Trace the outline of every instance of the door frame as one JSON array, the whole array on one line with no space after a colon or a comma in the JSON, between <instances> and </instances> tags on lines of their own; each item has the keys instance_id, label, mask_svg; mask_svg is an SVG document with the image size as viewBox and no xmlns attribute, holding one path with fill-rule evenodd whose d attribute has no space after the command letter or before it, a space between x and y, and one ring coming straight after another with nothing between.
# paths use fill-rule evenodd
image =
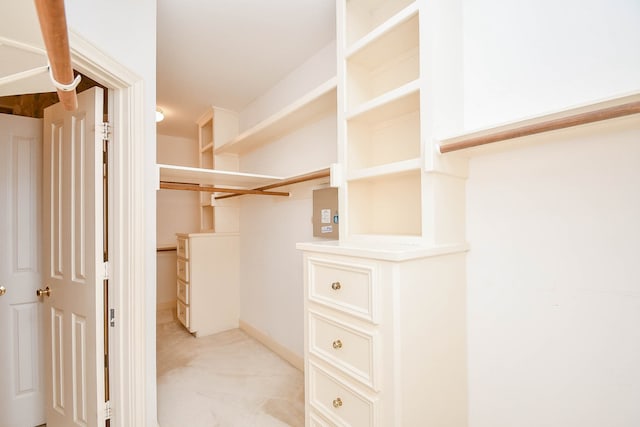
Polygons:
<instances>
[{"instance_id":1,"label":"door frame","mask_svg":"<svg viewBox=\"0 0 640 427\"><path fill-rule=\"evenodd\" d=\"M154 398L156 377L147 378L147 349L154 353L154 349L145 348L147 326L145 322L145 254L144 223L144 162L145 124L143 79L116 61L78 34L70 30L69 37L72 62L77 70L108 88L108 111L111 130L109 161L109 254L110 308L116 309L115 327L110 328L110 398L112 410L111 425L115 427L134 426L144 426L155 416L146 413L147 399Z\"/></svg>"}]
</instances>

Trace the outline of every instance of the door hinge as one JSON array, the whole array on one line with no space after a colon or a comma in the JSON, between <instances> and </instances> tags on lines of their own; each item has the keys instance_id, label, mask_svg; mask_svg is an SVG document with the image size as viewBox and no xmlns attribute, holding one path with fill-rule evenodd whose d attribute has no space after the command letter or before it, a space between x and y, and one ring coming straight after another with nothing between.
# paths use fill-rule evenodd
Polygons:
<instances>
[{"instance_id":1,"label":"door hinge","mask_svg":"<svg viewBox=\"0 0 640 427\"><path fill-rule=\"evenodd\" d=\"M111 130L111 126L109 122L103 122L101 131L102 133L102 138L104 141L108 141L110 140Z\"/></svg>"},{"instance_id":2,"label":"door hinge","mask_svg":"<svg viewBox=\"0 0 640 427\"><path fill-rule=\"evenodd\" d=\"M103 280L105 280L109 279L109 263L107 262L103 262Z\"/></svg>"},{"instance_id":3,"label":"door hinge","mask_svg":"<svg viewBox=\"0 0 640 427\"><path fill-rule=\"evenodd\" d=\"M115 327L115 309L113 308L111 308L109 312L109 323L110 327Z\"/></svg>"},{"instance_id":4,"label":"door hinge","mask_svg":"<svg viewBox=\"0 0 640 427\"><path fill-rule=\"evenodd\" d=\"M112 410L111 403L110 401L106 401L105 404L105 420L111 419L112 417Z\"/></svg>"}]
</instances>

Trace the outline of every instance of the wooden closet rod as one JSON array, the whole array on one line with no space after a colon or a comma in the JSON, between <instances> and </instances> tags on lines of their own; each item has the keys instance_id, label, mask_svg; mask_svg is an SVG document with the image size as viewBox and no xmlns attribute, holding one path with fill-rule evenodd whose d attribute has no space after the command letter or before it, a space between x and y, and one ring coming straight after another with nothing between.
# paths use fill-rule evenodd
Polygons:
<instances>
[{"instance_id":1,"label":"wooden closet rod","mask_svg":"<svg viewBox=\"0 0 640 427\"><path fill-rule=\"evenodd\" d=\"M51 70L50 70L52 77L57 88L57 92L59 99L66 111L75 111L77 108L77 97L74 84L78 84L75 80L71 60L67 25L65 14L64 0L35 0L37 12Z\"/></svg>"},{"instance_id":2,"label":"wooden closet rod","mask_svg":"<svg viewBox=\"0 0 640 427\"><path fill-rule=\"evenodd\" d=\"M507 130L495 132L479 136L472 136L454 142L441 144L440 149L440 153L446 153L496 142L565 128L635 114L640 113L640 100L619 105L587 112L575 114L560 118L546 120L536 123L522 126Z\"/></svg>"},{"instance_id":3,"label":"wooden closet rod","mask_svg":"<svg viewBox=\"0 0 640 427\"><path fill-rule=\"evenodd\" d=\"M253 191L262 191L284 186L313 180L330 176L330 168L327 168L305 174L292 177L276 183L260 187L253 189ZM215 197L216 200L230 198L239 196L243 194L238 192L239 193ZM245 193L246 194L253 194L251 193Z\"/></svg>"},{"instance_id":4,"label":"wooden closet rod","mask_svg":"<svg viewBox=\"0 0 640 427\"><path fill-rule=\"evenodd\" d=\"M204 192L214 193L219 192L238 194L250 194L276 196L289 196L289 192L282 192L264 191L256 189L236 189L230 188L208 187L203 187L195 184L160 181L160 189L181 190Z\"/></svg>"}]
</instances>

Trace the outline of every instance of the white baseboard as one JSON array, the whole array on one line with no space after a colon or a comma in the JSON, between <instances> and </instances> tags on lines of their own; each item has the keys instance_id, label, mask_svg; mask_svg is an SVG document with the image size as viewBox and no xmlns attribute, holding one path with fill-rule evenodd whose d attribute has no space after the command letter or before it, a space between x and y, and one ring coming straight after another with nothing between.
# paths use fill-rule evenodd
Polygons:
<instances>
[{"instance_id":1,"label":"white baseboard","mask_svg":"<svg viewBox=\"0 0 640 427\"><path fill-rule=\"evenodd\" d=\"M303 372L304 369L304 359L277 342L272 338L240 319L239 325L240 329L264 345L296 368Z\"/></svg>"}]
</instances>

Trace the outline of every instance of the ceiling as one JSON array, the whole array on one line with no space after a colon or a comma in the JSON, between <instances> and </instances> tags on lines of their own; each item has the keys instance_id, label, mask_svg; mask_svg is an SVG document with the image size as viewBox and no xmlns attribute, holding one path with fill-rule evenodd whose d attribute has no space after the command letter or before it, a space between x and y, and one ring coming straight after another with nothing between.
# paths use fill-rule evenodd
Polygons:
<instances>
[{"instance_id":1,"label":"ceiling","mask_svg":"<svg viewBox=\"0 0 640 427\"><path fill-rule=\"evenodd\" d=\"M197 133L196 119L211 105L236 111L240 111L335 38L335 0L202 0L157 0L157 103L165 113L165 120L158 124L158 133L166 135L195 137Z\"/></svg>"}]
</instances>

